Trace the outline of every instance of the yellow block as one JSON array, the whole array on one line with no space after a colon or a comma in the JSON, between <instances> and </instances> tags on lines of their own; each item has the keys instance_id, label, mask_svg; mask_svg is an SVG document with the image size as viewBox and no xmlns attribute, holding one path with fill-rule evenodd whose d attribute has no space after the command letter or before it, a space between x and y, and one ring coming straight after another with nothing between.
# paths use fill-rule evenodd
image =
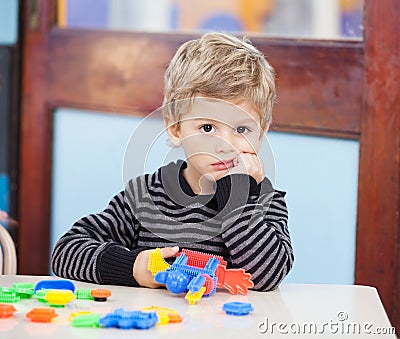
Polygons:
<instances>
[{"instance_id":1,"label":"yellow block","mask_svg":"<svg viewBox=\"0 0 400 339\"><path fill-rule=\"evenodd\" d=\"M89 314L90 314L94 313L90 311L74 311L76 312L71 312L69 318L70 322L71 321L77 316Z\"/></svg>"},{"instance_id":2,"label":"yellow block","mask_svg":"<svg viewBox=\"0 0 400 339\"><path fill-rule=\"evenodd\" d=\"M191 293L190 291L186 294L185 299L188 300L188 301L190 305L194 305L195 302L199 300L200 300L204 293L206 289L206 287L204 286L197 292Z\"/></svg>"},{"instance_id":3,"label":"yellow block","mask_svg":"<svg viewBox=\"0 0 400 339\"><path fill-rule=\"evenodd\" d=\"M68 290L51 290L46 293L45 298L47 302L51 305L64 305L68 303L76 298L72 291Z\"/></svg>"},{"instance_id":4,"label":"yellow block","mask_svg":"<svg viewBox=\"0 0 400 339\"><path fill-rule=\"evenodd\" d=\"M157 248L156 249L151 251L149 256L148 265L147 269L151 271L152 275L154 276L159 272L160 272L164 271L170 267L170 266L165 260L161 254L160 250L161 249Z\"/></svg>"},{"instance_id":5,"label":"yellow block","mask_svg":"<svg viewBox=\"0 0 400 339\"><path fill-rule=\"evenodd\" d=\"M179 313L175 310L168 308L156 306L152 306L140 309L143 311L154 311L158 314L159 321L156 325L164 325L169 323L170 322L180 322L181 320L180 321L176 321L177 318L182 319L182 318ZM172 321L171 318L176 320Z\"/></svg>"}]
</instances>

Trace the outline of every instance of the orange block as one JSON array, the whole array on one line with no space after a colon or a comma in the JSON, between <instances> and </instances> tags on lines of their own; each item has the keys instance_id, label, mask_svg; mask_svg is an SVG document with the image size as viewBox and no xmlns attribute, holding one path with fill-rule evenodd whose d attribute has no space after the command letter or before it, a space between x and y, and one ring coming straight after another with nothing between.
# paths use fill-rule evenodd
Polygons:
<instances>
[{"instance_id":1,"label":"orange block","mask_svg":"<svg viewBox=\"0 0 400 339\"><path fill-rule=\"evenodd\" d=\"M107 289L94 289L92 290L91 290L90 294L93 298L94 297L95 302L96 301L106 301L108 297L112 296L111 295L111 291Z\"/></svg>"},{"instance_id":2,"label":"orange block","mask_svg":"<svg viewBox=\"0 0 400 339\"><path fill-rule=\"evenodd\" d=\"M33 308L31 311L26 314L26 317L30 319L34 322L51 322L52 319L58 316L58 315L53 308Z\"/></svg>"},{"instance_id":3,"label":"orange block","mask_svg":"<svg viewBox=\"0 0 400 339\"><path fill-rule=\"evenodd\" d=\"M8 304L0 304L0 318L8 318L12 316L13 316L14 312L18 311L13 307L15 306Z\"/></svg>"}]
</instances>

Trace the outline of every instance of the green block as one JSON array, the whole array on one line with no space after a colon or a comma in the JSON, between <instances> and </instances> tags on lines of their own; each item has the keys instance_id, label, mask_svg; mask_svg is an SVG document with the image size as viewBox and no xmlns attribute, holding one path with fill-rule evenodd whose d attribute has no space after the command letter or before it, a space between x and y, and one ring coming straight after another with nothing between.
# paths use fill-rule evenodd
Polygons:
<instances>
[{"instance_id":1,"label":"green block","mask_svg":"<svg viewBox=\"0 0 400 339\"><path fill-rule=\"evenodd\" d=\"M47 291L48 290L38 290L34 296L38 301L39 302L43 303L47 303L47 300L45 298Z\"/></svg>"},{"instance_id":2,"label":"green block","mask_svg":"<svg viewBox=\"0 0 400 339\"><path fill-rule=\"evenodd\" d=\"M33 283L14 283L13 286L13 288L18 289L30 289L34 290L35 284Z\"/></svg>"},{"instance_id":3,"label":"green block","mask_svg":"<svg viewBox=\"0 0 400 339\"><path fill-rule=\"evenodd\" d=\"M82 300L95 300L93 299L95 298L90 295L91 289L77 289L75 295L76 293L76 298Z\"/></svg>"},{"instance_id":4,"label":"green block","mask_svg":"<svg viewBox=\"0 0 400 339\"><path fill-rule=\"evenodd\" d=\"M15 293L15 288L11 287L2 287L0 292L9 293Z\"/></svg>"},{"instance_id":5,"label":"green block","mask_svg":"<svg viewBox=\"0 0 400 339\"><path fill-rule=\"evenodd\" d=\"M93 313L95 314L87 314L79 315L77 316L72 319L72 326L77 327L99 327L99 319L101 318L101 314Z\"/></svg>"},{"instance_id":6,"label":"green block","mask_svg":"<svg viewBox=\"0 0 400 339\"><path fill-rule=\"evenodd\" d=\"M34 284L32 283L17 283L13 284L15 291L21 298L22 299L30 298L33 296L34 292Z\"/></svg>"},{"instance_id":7,"label":"green block","mask_svg":"<svg viewBox=\"0 0 400 339\"><path fill-rule=\"evenodd\" d=\"M20 301L20 296L19 296L14 292L4 292L3 289L0 293L0 302L3 303L14 303Z\"/></svg>"}]
</instances>

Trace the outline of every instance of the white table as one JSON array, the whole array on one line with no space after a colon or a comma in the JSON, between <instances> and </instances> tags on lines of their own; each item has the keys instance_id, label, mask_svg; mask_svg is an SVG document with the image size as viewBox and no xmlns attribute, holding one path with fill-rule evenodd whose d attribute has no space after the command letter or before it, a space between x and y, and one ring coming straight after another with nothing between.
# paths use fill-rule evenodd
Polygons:
<instances>
[{"instance_id":1,"label":"white table","mask_svg":"<svg viewBox=\"0 0 400 339\"><path fill-rule=\"evenodd\" d=\"M76 300L62 308L57 308L56 312L60 315L50 323L33 323L24 316L32 307L44 307L36 299L28 299L13 304L17 311L12 318L0 319L0 338L24 338L28 337L47 338L89 338L129 338L133 337L156 338L182 338L186 339L199 338L203 339L214 338L306 338L314 337L351 338L357 337L378 338L397 338L394 334L380 335L368 334L364 331L373 333L378 330L390 332L391 326L375 288L362 286L342 285L325 285L283 284L280 288L272 292L258 292L250 291L246 296L230 294L224 290L219 290L211 297L202 299L194 305L189 305L182 295L177 296L164 289L151 290L153 289L115 286L102 286L112 291L112 295L105 303L85 300ZM184 317L183 322L157 326L148 330L99 328L74 328L67 319L71 312L88 310L98 313L105 314L121 307L127 310L135 310L154 305L175 309ZM249 316L238 316L226 315L221 309L223 304L232 301L250 302L255 309ZM0 276L0 287L12 287L13 283L24 282L35 282L56 277L10 276ZM99 288L99 285L74 281L76 288ZM312 333L316 330L320 332L318 336ZM294 334L299 331L304 334Z\"/></svg>"}]
</instances>

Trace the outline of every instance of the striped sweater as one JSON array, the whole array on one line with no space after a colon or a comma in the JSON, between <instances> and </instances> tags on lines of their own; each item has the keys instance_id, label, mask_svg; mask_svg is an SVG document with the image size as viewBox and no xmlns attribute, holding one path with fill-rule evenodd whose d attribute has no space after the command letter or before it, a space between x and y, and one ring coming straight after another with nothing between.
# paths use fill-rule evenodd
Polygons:
<instances>
[{"instance_id":1,"label":"striped sweater","mask_svg":"<svg viewBox=\"0 0 400 339\"><path fill-rule=\"evenodd\" d=\"M140 251L157 247L176 246L223 256L230 268L242 268L251 274L255 290L265 291L275 289L292 268L294 258L287 226L288 215L284 197L285 193L274 189L267 177L259 184L251 177L245 174L236 174L225 177L217 181L214 195L195 195L181 172L187 166L183 160L162 167L152 174L145 174L129 181L125 189L114 197L103 212L85 217L76 222L68 232L59 239L52 254L51 263L54 273L61 277L104 284L139 286L132 275L134 261Z\"/></svg>"}]
</instances>

